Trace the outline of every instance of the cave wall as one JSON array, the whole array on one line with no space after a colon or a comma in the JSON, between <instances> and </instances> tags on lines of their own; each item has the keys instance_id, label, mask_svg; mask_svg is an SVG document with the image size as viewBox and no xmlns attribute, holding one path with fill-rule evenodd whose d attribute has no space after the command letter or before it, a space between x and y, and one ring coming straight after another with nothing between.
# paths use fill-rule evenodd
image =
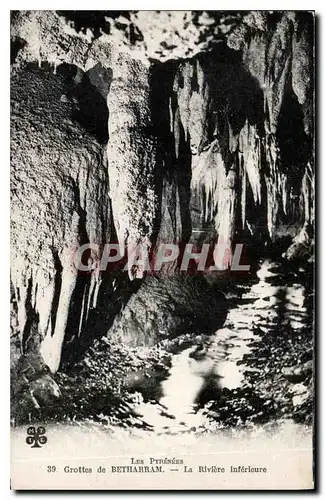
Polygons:
<instances>
[{"instance_id":1,"label":"cave wall","mask_svg":"<svg viewBox=\"0 0 325 500\"><path fill-rule=\"evenodd\" d=\"M228 40L228 45L221 44L208 54L200 55L180 64L175 82L180 123L191 146L192 152L192 175L191 185L193 200L192 218L201 229L205 224L220 242L231 243L240 237L241 230L247 229L257 241L277 240L284 234L296 235L311 225L314 197L309 197L312 190L313 153L312 110L313 106L312 77L312 19L302 20L290 13L278 16L273 25L263 30L248 28L236 38L234 32ZM301 64L295 58L302 58L306 61ZM298 51L298 47L303 47L303 52Z\"/></svg>"},{"instance_id":2,"label":"cave wall","mask_svg":"<svg viewBox=\"0 0 325 500\"><path fill-rule=\"evenodd\" d=\"M22 347L25 352L33 321L37 321L39 336L38 342L46 364L54 371L58 368L64 334L75 289L79 278L74 262L74 254L80 245L87 242L102 244L110 238L110 208L108 194L108 178L104 158L104 149L97 138L89 133L75 118L79 112L77 100L66 80L60 73L54 74L52 69L29 65L12 75L11 82L11 278L17 303L17 310ZM74 321L78 322L82 312L77 310Z\"/></svg>"},{"instance_id":3,"label":"cave wall","mask_svg":"<svg viewBox=\"0 0 325 500\"><path fill-rule=\"evenodd\" d=\"M302 251L310 252L314 219L313 98L313 16L309 13L280 12L228 13L215 12L119 13L100 12L78 17L78 12L18 11L12 13L11 140L12 241L11 275L23 353L28 349L31 327L36 321L39 340L35 341L51 371L58 370L63 340L80 336L87 325L89 308L96 308L96 299L106 292L96 270L80 277L71 263L71 257L80 244L89 242L101 245L111 240L127 245L131 251L139 242L152 247L162 242L183 244L188 241L234 243L248 236L254 243L274 245L285 235L291 240L286 249L286 258L293 258ZM143 270L135 267L129 269L129 280L143 277ZM98 255L89 255L95 262Z\"/></svg>"},{"instance_id":4,"label":"cave wall","mask_svg":"<svg viewBox=\"0 0 325 500\"><path fill-rule=\"evenodd\" d=\"M110 191L115 227L119 243L132 255L138 244L150 248L154 235L160 211L158 178L158 174L162 167L157 138L154 132L151 116L150 99L150 71L148 66L121 53L114 61L112 69L112 82L107 101L111 119L109 121L109 139L107 147L108 169ZM135 276L143 277L141 271L135 270ZM128 272L132 280L133 274L132 267Z\"/></svg>"}]
</instances>

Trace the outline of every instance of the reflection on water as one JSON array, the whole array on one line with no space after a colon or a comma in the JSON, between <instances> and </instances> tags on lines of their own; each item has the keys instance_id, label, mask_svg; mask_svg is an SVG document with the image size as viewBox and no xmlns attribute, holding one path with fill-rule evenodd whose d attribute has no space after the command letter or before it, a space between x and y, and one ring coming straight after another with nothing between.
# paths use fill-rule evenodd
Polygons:
<instances>
[{"instance_id":1,"label":"reflection on water","mask_svg":"<svg viewBox=\"0 0 325 500\"><path fill-rule=\"evenodd\" d=\"M280 328L291 328L298 333L311 321L311 292L306 290L307 279L305 273L284 270L282 264L266 260L260 264L255 282L237 285L228 298L231 304L228 316L224 327L216 332L206 345L194 345L175 355L168 377L161 385L163 395L159 402L165 410L157 414L152 405L143 403L139 410L146 420L156 427L169 428L181 425L203 427L202 414L197 415L197 406L217 397L218 390L239 388L244 381L244 373L251 369L244 363L237 364L261 338L261 334L276 335ZM255 373L259 369L254 367Z\"/></svg>"},{"instance_id":2,"label":"reflection on water","mask_svg":"<svg viewBox=\"0 0 325 500\"><path fill-rule=\"evenodd\" d=\"M193 412L193 404L197 395L204 385L204 379L201 375L209 372L213 367L213 361L207 357L201 362L201 370L199 371L195 365L197 362L190 356L197 349L193 347L185 350L179 354L175 354L172 366L169 373L169 377L162 383L163 396L160 401L176 419L182 418L184 414L189 414Z\"/></svg>"}]
</instances>

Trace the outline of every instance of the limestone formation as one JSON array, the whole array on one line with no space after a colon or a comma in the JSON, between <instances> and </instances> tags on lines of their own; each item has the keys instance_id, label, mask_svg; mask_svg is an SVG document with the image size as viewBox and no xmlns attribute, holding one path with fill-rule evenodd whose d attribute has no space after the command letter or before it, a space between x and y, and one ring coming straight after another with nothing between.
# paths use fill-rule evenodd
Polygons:
<instances>
[{"instance_id":1,"label":"limestone formation","mask_svg":"<svg viewBox=\"0 0 325 500\"><path fill-rule=\"evenodd\" d=\"M11 219L11 277L18 308L18 319L23 350L30 334L32 317L38 316L38 329L44 361L54 371L58 370L62 344L79 274L74 264L74 255L80 244L88 241L101 244L109 238L109 228L110 212L108 194L108 180L103 148L99 141L80 125L75 117L78 112L78 103L74 95L73 82L70 87L60 73L54 74L51 69L29 65L12 74L11 85ZM78 310L75 322L81 316Z\"/></svg>"},{"instance_id":2,"label":"limestone formation","mask_svg":"<svg viewBox=\"0 0 325 500\"><path fill-rule=\"evenodd\" d=\"M228 243L232 245L244 238L254 244L275 248L284 237L289 238L284 255L291 259L304 252L311 256L314 218L313 95L313 15L308 12L136 12L94 12L90 14L75 11L13 11L11 26L12 52L11 101L11 227L12 235L11 270L12 292L17 314L22 353L26 354L31 335L40 338L35 347L53 372L59 368L63 343L89 334L89 311L105 296L105 279L113 290L109 300L117 301L123 270L104 278L94 269L99 256L94 251L87 256L95 265L86 275L80 275L73 264L73 255L82 243L94 243L101 247L107 242L116 241L130 252L139 243L153 249L162 242L184 245L187 241ZM144 272L136 267L129 270L127 296L131 295L133 278L143 279ZM122 314L127 314L139 296L135 294ZM131 341L136 343L141 336L131 333ZM159 338L153 326L151 342Z\"/></svg>"}]
</instances>

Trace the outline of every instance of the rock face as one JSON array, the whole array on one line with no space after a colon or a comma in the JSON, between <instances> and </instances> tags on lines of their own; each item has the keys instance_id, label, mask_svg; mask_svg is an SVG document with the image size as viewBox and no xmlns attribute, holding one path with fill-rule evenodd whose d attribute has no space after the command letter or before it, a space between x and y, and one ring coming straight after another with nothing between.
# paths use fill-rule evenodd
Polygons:
<instances>
[{"instance_id":1,"label":"rock face","mask_svg":"<svg viewBox=\"0 0 325 500\"><path fill-rule=\"evenodd\" d=\"M159 193L157 186L157 173L162 168L151 118L149 76L149 69L140 62L127 58L123 54L114 62L113 71L113 79L108 98L108 105L111 118L109 122L109 140L107 148L108 168L110 184L110 194L115 226L119 243L132 253L137 245L150 246L153 239L160 208Z\"/></svg>"},{"instance_id":2,"label":"rock face","mask_svg":"<svg viewBox=\"0 0 325 500\"><path fill-rule=\"evenodd\" d=\"M227 303L223 294L219 291L217 286L209 285L203 277L197 276L175 275L170 277L159 278L154 276L146 277L139 289L130 299L120 315L116 317L115 321L109 333L109 338L127 345L135 346L140 345L151 346L161 340L175 337L184 333L201 333L210 335L223 325L227 315Z\"/></svg>"},{"instance_id":3,"label":"rock face","mask_svg":"<svg viewBox=\"0 0 325 500\"><path fill-rule=\"evenodd\" d=\"M108 180L103 148L96 137L83 128L74 117L79 112L77 100L73 95L73 88L69 87L61 74L55 74L50 70L29 66L12 75L11 84L11 176L12 209L11 240L12 245L11 262L11 277L18 308L18 317L23 351L29 337L32 321L37 321L40 346L44 361L55 372L59 365L62 343L68 323L69 310L72 302L80 300L75 294L78 278L73 256L80 245L89 242L101 244L109 238L109 217ZM75 312L74 322L80 322L81 310ZM79 286L78 293L84 293Z\"/></svg>"},{"instance_id":4,"label":"rock face","mask_svg":"<svg viewBox=\"0 0 325 500\"><path fill-rule=\"evenodd\" d=\"M26 354L32 326L36 328L34 348L42 353L44 361L54 372L59 368L63 339L79 338L87 327L89 311L104 294L100 275L94 271L80 277L73 264L74 251L83 243L102 245L111 239L127 246L130 252L138 242L152 248L160 243L213 242L234 244L244 239L254 245L276 245L284 237L290 239L284 251L287 258L310 254L314 218L313 97L313 15L307 12L265 12L243 13L219 12L92 12L21 11L12 13L12 113L12 179L12 281L22 348ZM147 326L122 334L132 343L152 343L163 336L161 328L167 317L163 309L153 322L151 339ZM141 293L156 295L157 282L149 281L134 296L122 315L135 310L134 300L141 300ZM129 280L144 277L140 268L129 270ZM96 261L98 256L93 251L88 257Z\"/></svg>"}]
</instances>

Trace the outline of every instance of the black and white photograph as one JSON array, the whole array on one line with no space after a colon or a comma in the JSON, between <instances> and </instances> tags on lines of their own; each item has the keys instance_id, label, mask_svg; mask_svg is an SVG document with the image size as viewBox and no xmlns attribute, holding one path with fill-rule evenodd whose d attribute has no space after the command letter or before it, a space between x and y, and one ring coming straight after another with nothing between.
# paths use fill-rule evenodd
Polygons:
<instances>
[{"instance_id":1,"label":"black and white photograph","mask_svg":"<svg viewBox=\"0 0 325 500\"><path fill-rule=\"evenodd\" d=\"M315 19L315 11L241 10L12 10L10 14L10 385L11 489L18 490L311 490L315 489Z\"/></svg>"}]
</instances>

